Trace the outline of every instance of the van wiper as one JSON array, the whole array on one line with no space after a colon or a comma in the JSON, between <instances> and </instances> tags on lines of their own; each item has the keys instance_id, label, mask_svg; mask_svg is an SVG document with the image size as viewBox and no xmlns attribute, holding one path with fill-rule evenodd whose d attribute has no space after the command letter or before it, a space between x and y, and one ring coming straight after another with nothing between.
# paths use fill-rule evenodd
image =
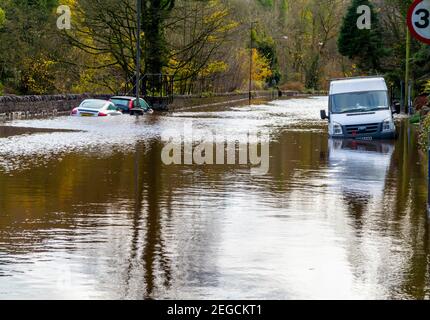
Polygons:
<instances>
[{"instance_id":1,"label":"van wiper","mask_svg":"<svg viewBox=\"0 0 430 320\"><path fill-rule=\"evenodd\" d=\"M374 111L385 110L389 108L387 107L380 106L382 107L377 107L366 110L369 111Z\"/></svg>"},{"instance_id":2,"label":"van wiper","mask_svg":"<svg viewBox=\"0 0 430 320\"><path fill-rule=\"evenodd\" d=\"M343 114L344 113L348 113L363 112L368 111L367 109L363 108L358 108L360 109L356 109L346 110L341 112L339 112Z\"/></svg>"},{"instance_id":3,"label":"van wiper","mask_svg":"<svg viewBox=\"0 0 430 320\"><path fill-rule=\"evenodd\" d=\"M348 110L340 112L341 113L349 113L366 112L372 112L382 110L389 109L386 107L380 106L382 107L368 108L370 109L365 108L361 108Z\"/></svg>"}]
</instances>

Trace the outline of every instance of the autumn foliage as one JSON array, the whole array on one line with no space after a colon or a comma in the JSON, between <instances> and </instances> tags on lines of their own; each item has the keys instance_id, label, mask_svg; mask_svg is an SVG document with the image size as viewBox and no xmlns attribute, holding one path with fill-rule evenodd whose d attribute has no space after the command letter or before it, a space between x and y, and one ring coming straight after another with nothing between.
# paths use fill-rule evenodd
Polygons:
<instances>
[{"instance_id":1,"label":"autumn foliage","mask_svg":"<svg viewBox=\"0 0 430 320\"><path fill-rule=\"evenodd\" d=\"M404 76L405 29L404 20L409 0L386 0L370 1L375 18L375 32L354 33L356 12L353 4L363 4L369 1L329 0L143 0L141 35L141 74L162 72L173 76L175 93L182 94L247 91L251 65L252 89L287 88L325 90L331 77L365 75L376 71L384 73L391 84L397 84ZM137 28L135 0L22 0L0 0L0 89L4 93L23 94L78 93L86 92L103 93L124 91L133 80L136 69L136 57ZM429 91L430 48L413 41L412 50L412 78L417 79L418 91ZM72 30L60 30L56 28L57 6L69 5L72 13Z\"/></svg>"}]
</instances>

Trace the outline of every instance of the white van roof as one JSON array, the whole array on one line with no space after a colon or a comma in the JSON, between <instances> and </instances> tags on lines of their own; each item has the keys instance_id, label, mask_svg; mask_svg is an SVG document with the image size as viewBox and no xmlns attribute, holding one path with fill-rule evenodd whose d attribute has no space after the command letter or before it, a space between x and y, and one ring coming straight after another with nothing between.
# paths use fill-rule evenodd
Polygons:
<instances>
[{"instance_id":1,"label":"white van roof","mask_svg":"<svg viewBox=\"0 0 430 320\"><path fill-rule=\"evenodd\" d=\"M330 84L330 95L337 94L354 92L373 91L388 91L387 86L383 77L358 77L356 78L349 78L332 80Z\"/></svg>"}]
</instances>

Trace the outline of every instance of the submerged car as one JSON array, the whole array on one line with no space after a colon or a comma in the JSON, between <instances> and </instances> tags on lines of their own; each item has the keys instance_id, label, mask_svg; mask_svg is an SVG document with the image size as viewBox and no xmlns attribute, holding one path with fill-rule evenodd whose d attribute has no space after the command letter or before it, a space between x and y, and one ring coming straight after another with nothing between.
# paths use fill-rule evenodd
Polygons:
<instances>
[{"instance_id":1,"label":"submerged car","mask_svg":"<svg viewBox=\"0 0 430 320\"><path fill-rule=\"evenodd\" d=\"M87 99L82 102L78 107L73 109L71 113L72 116L93 117L98 117L113 116L122 115L122 112L118 110L114 103L106 100L92 99Z\"/></svg>"},{"instance_id":2,"label":"submerged car","mask_svg":"<svg viewBox=\"0 0 430 320\"><path fill-rule=\"evenodd\" d=\"M331 81L329 98L328 115L326 114L325 110L321 110L321 118L329 120L329 135L333 138L346 138L366 140L381 139L392 139L396 138L396 129L393 117L393 111L389 105L388 90L384 78L380 77L354 77L356 78L337 79Z\"/></svg>"},{"instance_id":3,"label":"submerged car","mask_svg":"<svg viewBox=\"0 0 430 320\"><path fill-rule=\"evenodd\" d=\"M144 99L140 98L139 105L135 102L137 101L136 97L126 96L115 96L110 99L110 101L118 108L124 113L128 113L132 114L136 112L152 113L153 111L149 105Z\"/></svg>"}]
</instances>

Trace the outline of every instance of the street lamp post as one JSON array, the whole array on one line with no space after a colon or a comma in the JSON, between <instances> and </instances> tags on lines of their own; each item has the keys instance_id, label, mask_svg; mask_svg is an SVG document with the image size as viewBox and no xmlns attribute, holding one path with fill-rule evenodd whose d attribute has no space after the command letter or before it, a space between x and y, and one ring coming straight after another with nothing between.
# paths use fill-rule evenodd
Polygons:
<instances>
[{"instance_id":1,"label":"street lamp post","mask_svg":"<svg viewBox=\"0 0 430 320\"><path fill-rule=\"evenodd\" d=\"M141 47L140 43L141 27L141 0L137 0L137 33L136 38L137 36L136 55L136 107L140 105L140 73Z\"/></svg>"},{"instance_id":2,"label":"street lamp post","mask_svg":"<svg viewBox=\"0 0 430 320\"><path fill-rule=\"evenodd\" d=\"M254 24L257 22L251 22L250 29L250 62L249 81L249 105L251 105L252 101L252 80L253 62L253 30Z\"/></svg>"}]
</instances>

